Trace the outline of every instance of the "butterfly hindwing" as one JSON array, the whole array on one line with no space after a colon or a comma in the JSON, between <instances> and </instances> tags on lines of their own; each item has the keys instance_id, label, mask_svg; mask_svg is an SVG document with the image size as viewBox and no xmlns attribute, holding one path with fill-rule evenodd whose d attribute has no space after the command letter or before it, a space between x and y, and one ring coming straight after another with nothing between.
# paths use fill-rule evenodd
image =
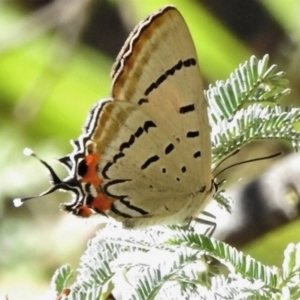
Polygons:
<instances>
[{"instance_id":1,"label":"butterfly hindwing","mask_svg":"<svg viewBox=\"0 0 300 300\"><path fill-rule=\"evenodd\" d=\"M157 128L155 123L137 106L124 101L112 101L100 106L101 112L99 120L108 120L102 123L101 130L94 133L92 140L97 146L96 152L102 153L98 168L99 172L99 177L103 179L102 189L105 195L114 200L113 207L106 213L118 219L125 217L137 218L144 217L160 217L165 214L173 214L181 209L186 204L189 193L193 193L195 188L191 183L185 156L181 156L180 149L178 141L165 135L164 131ZM116 131L112 139L111 134L112 129ZM104 115L109 114L109 119Z\"/></svg>"}]
</instances>

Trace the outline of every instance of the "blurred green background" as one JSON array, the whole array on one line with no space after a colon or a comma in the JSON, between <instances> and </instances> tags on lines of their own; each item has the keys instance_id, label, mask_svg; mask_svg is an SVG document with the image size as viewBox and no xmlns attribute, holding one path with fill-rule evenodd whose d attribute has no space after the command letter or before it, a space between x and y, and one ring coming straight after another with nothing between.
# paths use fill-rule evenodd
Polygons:
<instances>
[{"instance_id":1,"label":"blurred green background","mask_svg":"<svg viewBox=\"0 0 300 300\"><path fill-rule=\"evenodd\" d=\"M295 0L228 1L220 0L144 0L67 0L1 0L0 6L0 190L0 296L8 293L10 299L41 299L49 287L50 280L55 269L68 261L75 270L88 239L92 237L97 227L93 224L59 212L57 205L68 200L70 195L59 193L29 202L16 210L12 204L12 198L39 194L48 187L47 172L35 159L22 156L23 149L28 146L53 166L60 176L66 176L66 171L53 160L72 151L69 140L77 138L90 108L97 99L110 96L110 71L115 58L133 27L150 13L167 4L173 4L181 11L190 29L195 42L206 87L218 79L226 79L231 72L253 54L260 57L269 52L272 61L287 73L293 93L282 104L298 104L300 88L299 68L300 64L299 49L300 31L300 2ZM288 243L300 241L299 222L295 222L266 235L244 247L244 251L265 263L280 265L283 250ZM246 149L243 156L248 158L272 153L278 149L292 150L288 145L277 142L265 147L258 143ZM241 176L250 179L261 173L273 161L267 161L246 169L234 170L232 182Z\"/></svg>"}]
</instances>

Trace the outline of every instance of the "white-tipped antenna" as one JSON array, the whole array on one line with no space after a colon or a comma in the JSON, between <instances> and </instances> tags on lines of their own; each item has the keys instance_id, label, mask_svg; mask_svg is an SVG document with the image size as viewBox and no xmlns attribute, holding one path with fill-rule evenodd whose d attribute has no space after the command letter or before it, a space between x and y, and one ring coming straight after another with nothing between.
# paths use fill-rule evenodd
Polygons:
<instances>
[{"instance_id":1,"label":"white-tipped antenna","mask_svg":"<svg viewBox=\"0 0 300 300\"><path fill-rule=\"evenodd\" d=\"M49 194L54 192L54 191L58 190L63 187L63 183L59 177L57 175L50 165L43 160L38 157L34 152L33 150L29 148L25 148L22 153L26 156L32 156L39 160L46 168L49 171L50 175L50 183L51 185L49 189L44 192L43 192L37 196L30 197L18 198L14 199L13 202L15 207L19 207L25 202L31 199L36 198L42 197Z\"/></svg>"},{"instance_id":2,"label":"white-tipped antenna","mask_svg":"<svg viewBox=\"0 0 300 300\"><path fill-rule=\"evenodd\" d=\"M15 198L13 201L15 207L20 207L23 203L22 199L20 198Z\"/></svg>"},{"instance_id":3,"label":"white-tipped antenna","mask_svg":"<svg viewBox=\"0 0 300 300\"><path fill-rule=\"evenodd\" d=\"M23 154L26 156L30 156L34 155L34 151L33 150L29 148L25 148L23 151Z\"/></svg>"}]
</instances>

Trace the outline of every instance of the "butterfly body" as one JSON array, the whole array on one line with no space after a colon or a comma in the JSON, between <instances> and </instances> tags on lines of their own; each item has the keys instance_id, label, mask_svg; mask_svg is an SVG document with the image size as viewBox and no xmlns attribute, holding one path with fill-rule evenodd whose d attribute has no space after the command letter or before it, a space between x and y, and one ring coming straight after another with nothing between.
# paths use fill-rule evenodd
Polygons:
<instances>
[{"instance_id":1,"label":"butterfly body","mask_svg":"<svg viewBox=\"0 0 300 300\"><path fill-rule=\"evenodd\" d=\"M75 196L71 202L63 205L64 209L78 216L88 217L93 214L102 214L122 222L125 227L141 227L156 224L183 224L188 222L203 210L208 194L212 191L210 130L207 113L207 105L203 92L203 87L194 45L187 26L182 16L174 7L168 6L151 15L137 26L129 37L119 55L112 74L111 98L98 101L91 110L83 130L83 134L73 144L73 153L59 160L69 170L69 175L63 182L55 177L54 183L62 189L73 192Z\"/></svg>"}]
</instances>

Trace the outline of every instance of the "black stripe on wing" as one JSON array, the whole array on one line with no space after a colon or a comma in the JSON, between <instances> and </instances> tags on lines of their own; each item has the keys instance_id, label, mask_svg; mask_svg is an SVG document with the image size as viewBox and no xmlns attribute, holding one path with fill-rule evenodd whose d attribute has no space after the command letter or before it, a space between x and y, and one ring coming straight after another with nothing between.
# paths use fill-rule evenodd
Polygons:
<instances>
[{"instance_id":1,"label":"black stripe on wing","mask_svg":"<svg viewBox=\"0 0 300 300\"><path fill-rule=\"evenodd\" d=\"M190 58L183 61L181 60L179 60L179 62L169 69L163 74L157 78L157 80L151 83L147 89L145 90L144 95L147 96L155 89L157 89L169 76L173 76L176 72L180 70L184 67L189 67L194 66L197 64L196 59L192 58Z\"/></svg>"}]
</instances>

